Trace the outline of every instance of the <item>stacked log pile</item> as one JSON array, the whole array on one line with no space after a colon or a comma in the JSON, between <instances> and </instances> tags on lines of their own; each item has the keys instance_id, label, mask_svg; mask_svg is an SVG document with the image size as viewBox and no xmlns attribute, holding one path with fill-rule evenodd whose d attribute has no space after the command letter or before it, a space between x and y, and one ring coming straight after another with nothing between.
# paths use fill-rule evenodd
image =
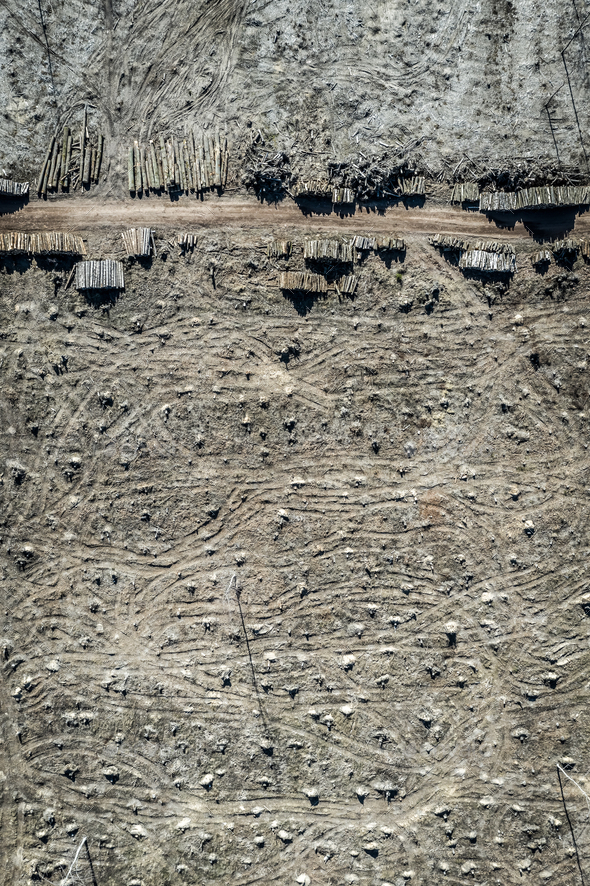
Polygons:
<instances>
[{"instance_id":1,"label":"stacked log pile","mask_svg":"<svg viewBox=\"0 0 590 886\"><path fill-rule=\"evenodd\" d=\"M590 240L581 240L579 246L580 255L581 254L585 260L590 258Z\"/></svg>"},{"instance_id":2,"label":"stacked log pile","mask_svg":"<svg viewBox=\"0 0 590 886\"><path fill-rule=\"evenodd\" d=\"M181 251L185 252L190 249L192 251L197 244L197 236L189 233L185 233L178 236L177 240L177 244L181 249Z\"/></svg>"},{"instance_id":3,"label":"stacked log pile","mask_svg":"<svg viewBox=\"0 0 590 886\"><path fill-rule=\"evenodd\" d=\"M345 263L352 263L354 260L353 249L352 245L338 240L320 239L316 240L307 240L304 244L304 259L318 261L333 261Z\"/></svg>"},{"instance_id":4,"label":"stacked log pile","mask_svg":"<svg viewBox=\"0 0 590 886\"><path fill-rule=\"evenodd\" d=\"M460 256L459 265L462 269L469 269L487 272L512 273L516 272L516 257L514 253L510 252L501 252L489 251L482 249L474 248L466 251Z\"/></svg>"},{"instance_id":5,"label":"stacked log pile","mask_svg":"<svg viewBox=\"0 0 590 886\"><path fill-rule=\"evenodd\" d=\"M0 252L18 254L59 254L86 255L86 250L84 242L80 236L64 232L46 232L38 234L30 234L18 232L0 233Z\"/></svg>"},{"instance_id":6,"label":"stacked log pile","mask_svg":"<svg viewBox=\"0 0 590 886\"><path fill-rule=\"evenodd\" d=\"M46 196L48 191L67 191L81 187L87 188L99 181L104 145L104 136L98 133L95 143L90 135L87 124L87 112L85 108L82 126L77 134L66 125L61 134L52 138L39 176L37 188L39 196Z\"/></svg>"},{"instance_id":7,"label":"stacked log pile","mask_svg":"<svg viewBox=\"0 0 590 886\"><path fill-rule=\"evenodd\" d=\"M151 253L151 229L147 228L140 228L138 229L131 229L122 233L125 248L128 256L149 256Z\"/></svg>"},{"instance_id":8,"label":"stacked log pile","mask_svg":"<svg viewBox=\"0 0 590 886\"><path fill-rule=\"evenodd\" d=\"M448 235L438 235L429 238L429 242L443 252L459 253L459 267L463 269L471 269L489 272L508 273L514 273L516 269L516 257L511 247L500 241L478 241L472 242Z\"/></svg>"},{"instance_id":9,"label":"stacked log pile","mask_svg":"<svg viewBox=\"0 0 590 886\"><path fill-rule=\"evenodd\" d=\"M356 195L354 191L347 187L334 187L332 190L332 200L333 204L353 204L356 199Z\"/></svg>"},{"instance_id":10,"label":"stacked log pile","mask_svg":"<svg viewBox=\"0 0 590 886\"><path fill-rule=\"evenodd\" d=\"M75 285L78 290L93 289L124 289L124 276L122 263L114 260L102 260L98 261L89 261L79 262L76 266L76 270Z\"/></svg>"},{"instance_id":11,"label":"stacked log pile","mask_svg":"<svg viewBox=\"0 0 590 886\"><path fill-rule=\"evenodd\" d=\"M477 183L471 182L464 183L456 183L453 188L451 199L451 203L477 202L480 198L479 187Z\"/></svg>"},{"instance_id":12,"label":"stacked log pile","mask_svg":"<svg viewBox=\"0 0 590 886\"><path fill-rule=\"evenodd\" d=\"M333 187L328 180L320 179L313 179L300 181L294 184L291 190L292 195L296 198L305 196L322 197L328 197L332 195Z\"/></svg>"},{"instance_id":13,"label":"stacked log pile","mask_svg":"<svg viewBox=\"0 0 590 886\"><path fill-rule=\"evenodd\" d=\"M27 195L29 191L29 182L18 182L6 179L0 179L0 195L15 197L23 197Z\"/></svg>"},{"instance_id":14,"label":"stacked log pile","mask_svg":"<svg viewBox=\"0 0 590 886\"><path fill-rule=\"evenodd\" d=\"M420 176L415 176L407 178L398 178L398 190L400 196L421 196L425 195L425 178Z\"/></svg>"},{"instance_id":15,"label":"stacked log pile","mask_svg":"<svg viewBox=\"0 0 590 886\"><path fill-rule=\"evenodd\" d=\"M406 247L403 239L396 237L385 235L383 235L376 238L376 247L377 251L389 252L391 251L404 252Z\"/></svg>"},{"instance_id":16,"label":"stacked log pile","mask_svg":"<svg viewBox=\"0 0 590 886\"><path fill-rule=\"evenodd\" d=\"M217 130L214 134L204 132L197 136L192 130L185 139L169 138L165 141L163 136L150 140L146 148L136 141L128 150L128 190L133 194L144 192L194 192L199 193L209 189L225 187L228 173L228 154L227 139L221 136Z\"/></svg>"},{"instance_id":17,"label":"stacked log pile","mask_svg":"<svg viewBox=\"0 0 590 886\"><path fill-rule=\"evenodd\" d=\"M377 242L375 238L357 235L353 237L351 244L354 248L362 252L365 251L369 251L377 249Z\"/></svg>"},{"instance_id":18,"label":"stacked log pile","mask_svg":"<svg viewBox=\"0 0 590 886\"><path fill-rule=\"evenodd\" d=\"M355 275L347 275L340 278L335 285L336 291L341 294L353 295L356 290L358 279Z\"/></svg>"},{"instance_id":19,"label":"stacked log pile","mask_svg":"<svg viewBox=\"0 0 590 886\"><path fill-rule=\"evenodd\" d=\"M327 292L328 288L326 279L320 275L303 272L298 272L289 271L280 273L279 286L282 290L288 290L320 293Z\"/></svg>"},{"instance_id":20,"label":"stacked log pile","mask_svg":"<svg viewBox=\"0 0 590 886\"><path fill-rule=\"evenodd\" d=\"M553 254L559 257L571 257L576 256L580 248L580 242L571 238L567 238L562 240L554 242L551 246Z\"/></svg>"},{"instance_id":21,"label":"stacked log pile","mask_svg":"<svg viewBox=\"0 0 590 886\"><path fill-rule=\"evenodd\" d=\"M533 255L532 260L532 264L536 267L551 263L552 259L552 255L551 251L547 250L540 250Z\"/></svg>"},{"instance_id":22,"label":"stacked log pile","mask_svg":"<svg viewBox=\"0 0 590 886\"><path fill-rule=\"evenodd\" d=\"M453 236L437 234L429 238L429 243L442 251L459 252L463 251L469 248L469 242Z\"/></svg>"},{"instance_id":23,"label":"stacked log pile","mask_svg":"<svg viewBox=\"0 0 590 886\"><path fill-rule=\"evenodd\" d=\"M292 248L292 242L288 240L272 240L267 247L267 254L269 258L287 258L290 256Z\"/></svg>"},{"instance_id":24,"label":"stacked log pile","mask_svg":"<svg viewBox=\"0 0 590 886\"><path fill-rule=\"evenodd\" d=\"M544 186L524 189L513 192L493 192L480 195L480 211L486 212L499 211L518 211L526 209L586 205L590 203L590 187L580 186Z\"/></svg>"}]
</instances>

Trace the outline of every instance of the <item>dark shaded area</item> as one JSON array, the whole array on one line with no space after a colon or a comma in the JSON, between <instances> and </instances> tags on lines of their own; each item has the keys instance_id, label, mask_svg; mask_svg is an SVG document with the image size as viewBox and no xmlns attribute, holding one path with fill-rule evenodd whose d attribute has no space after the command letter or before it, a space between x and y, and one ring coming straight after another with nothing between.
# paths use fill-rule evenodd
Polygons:
<instances>
[{"instance_id":1,"label":"dark shaded area","mask_svg":"<svg viewBox=\"0 0 590 886\"><path fill-rule=\"evenodd\" d=\"M500 229L513 229L518 222L522 223L535 241L541 244L565 237L570 232L574 229L576 217L586 212L588 207L557 207L555 208L522 210L517 212L486 212L486 217Z\"/></svg>"},{"instance_id":2,"label":"dark shaded area","mask_svg":"<svg viewBox=\"0 0 590 886\"><path fill-rule=\"evenodd\" d=\"M3 195L0 196L0 216L5 215L13 214L23 209L29 202L29 194L22 196L15 196L15 197Z\"/></svg>"}]
</instances>

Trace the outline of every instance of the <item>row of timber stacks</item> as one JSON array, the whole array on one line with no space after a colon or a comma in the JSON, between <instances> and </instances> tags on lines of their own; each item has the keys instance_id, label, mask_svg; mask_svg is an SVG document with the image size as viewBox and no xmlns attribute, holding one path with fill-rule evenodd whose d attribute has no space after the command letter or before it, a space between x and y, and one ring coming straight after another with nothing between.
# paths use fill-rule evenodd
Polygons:
<instances>
[{"instance_id":1,"label":"row of timber stacks","mask_svg":"<svg viewBox=\"0 0 590 886\"><path fill-rule=\"evenodd\" d=\"M447 235L435 235L428 240L434 246L444 252L459 254L458 264L460 268L485 272L510 273L516 272L516 256L511 246L500 241L479 241L471 242Z\"/></svg>"},{"instance_id":2,"label":"row of timber stacks","mask_svg":"<svg viewBox=\"0 0 590 886\"><path fill-rule=\"evenodd\" d=\"M325 277L321 275L306 272L294 271L285 271L280 273L279 282L279 288L284 290L296 291L310 293L324 293L328 291L328 283ZM340 294L344 294L353 295L356 290L358 279L355 275L350 274L339 278L334 285L335 290Z\"/></svg>"},{"instance_id":3,"label":"row of timber stacks","mask_svg":"<svg viewBox=\"0 0 590 886\"><path fill-rule=\"evenodd\" d=\"M477 202L480 198L480 193L478 184L473 182L468 182L466 183L456 183L453 188L451 196L451 203Z\"/></svg>"},{"instance_id":4,"label":"row of timber stacks","mask_svg":"<svg viewBox=\"0 0 590 886\"><path fill-rule=\"evenodd\" d=\"M0 233L0 253L6 253L36 255L50 254L79 255L86 255L86 250L84 242L80 236L65 232L47 232L36 234L31 234L19 232Z\"/></svg>"},{"instance_id":5,"label":"row of timber stacks","mask_svg":"<svg viewBox=\"0 0 590 886\"><path fill-rule=\"evenodd\" d=\"M513 192L494 192L481 194L479 207L482 212L507 211L511 212L535 208L560 207L586 205L590 203L590 187L584 186L544 186L528 188Z\"/></svg>"},{"instance_id":6,"label":"row of timber stacks","mask_svg":"<svg viewBox=\"0 0 590 886\"><path fill-rule=\"evenodd\" d=\"M151 253L151 245L153 233L150 228L139 228L137 229L131 229L123 232L122 236L126 252L128 256L149 256Z\"/></svg>"},{"instance_id":7,"label":"row of timber stacks","mask_svg":"<svg viewBox=\"0 0 590 886\"><path fill-rule=\"evenodd\" d=\"M18 182L6 179L0 179L0 196L18 197L17 198L28 196L29 191L29 182Z\"/></svg>"},{"instance_id":8,"label":"row of timber stacks","mask_svg":"<svg viewBox=\"0 0 590 886\"><path fill-rule=\"evenodd\" d=\"M333 239L314 239L305 241L303 247L303 259L318 262L353 263L355 258L355 250L361 254L356 257L362 260L362 252L374 251L379 252L405 252L405 241L395 236L384 235L373 237L368 237L361 235L356 235L351 238L343 240ZM289 258L293 252L293 243L289 240L276 239L267 244L267 254L269 258Z\"/></svg>"},{"instance_id":9,"label":"row of timber stacks","mask_svg":"<svg viewBox=\"0 0 590 886\"><path fill-rule=\"evenodd\" d=\"M79 262L76 266L75 281L75 285L78 290L99 289L124 289L124 279L123 266L121 262L112 260L99 260L97 261L89 261Z\"/></svg>"},{"instance_id":10,"label":"row of timber stacks","mask_svg":"<svg viewBox=\"0 0 590 886\"><path fill-rule=\"evenodd\" d=\"M49 191L68 191L81 187L88 188L92 184L98 184L104 148L104 136L98 133L95 144L89 133L87 122L87 112L85 108L82 126L78 132L65 125L62 134L52 137L38 180L38 195L45 197Z\"/></svg>"},{"instance_id":11,"label":"row of timber stacks","mask_svg":"<svg viewBox=\"0 0 590 886\"><path fill-rule=\"evenodd\" d=\"M228 173L228 154L227 139L217 132L213 135L206 133L196 136L192 130L186 139L169 138L166 142L161 134L157 139L151 139L146 147L140 146L137 140L128 152L128 186L130 193L147 192L201 192L208 189L225 187Z\"/></svg>"}]
</instances>

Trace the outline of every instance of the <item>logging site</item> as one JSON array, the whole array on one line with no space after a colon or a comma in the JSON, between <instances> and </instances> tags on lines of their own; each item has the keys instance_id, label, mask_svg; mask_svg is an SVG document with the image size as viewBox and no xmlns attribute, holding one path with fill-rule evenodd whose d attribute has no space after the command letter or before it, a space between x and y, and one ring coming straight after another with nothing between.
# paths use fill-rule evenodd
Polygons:
<instances>
[{"instance_id":1,"label":"logging site","mask_svg":"<svg viewBox=\"0 0 590 886\"><path fill-rule=\"evenodd\" d=\"M590 159L589 0L186 0L0 0L0 884L12 886L590 886Z\"/></svg>"}]
</instances>

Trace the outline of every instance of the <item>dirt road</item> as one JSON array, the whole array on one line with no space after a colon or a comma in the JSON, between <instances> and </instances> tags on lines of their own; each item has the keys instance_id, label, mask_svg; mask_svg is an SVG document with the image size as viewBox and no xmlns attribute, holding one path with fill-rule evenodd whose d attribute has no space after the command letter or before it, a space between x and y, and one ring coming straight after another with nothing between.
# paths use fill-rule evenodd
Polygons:
<instances>
[{"instance_id":1,"label":"dirt road","mask_svg":"<svg viewBox=\"0 0 590 886\"><path fill-rule=\"evenodd\" d=\"M334 212L316 213L306 212L288 198L276 205L262 204L254 198L225 196L202 201L185 197L173 203L162 196L124 201L78 197L68 197L45 202L35 199L21 209L14 210L9 201L0 202L0 231L14 230L27 231L50 230L75 231L82 234L105 229L145 226L178 230L194 227L247 229L262 228L284 229L301 228L326 231L383 232L397 231L401 235L411 234L426 235L439 232L476 237L489 237L505 239L553 239L574 232L578 235L590 233L590 216L577 217L572 209L524 213L511 217L507 214L495 221L482 214L448 206L433 205L426 202L423 207L406 208L403 204L385 208L358 207L355 212L341 216Z\"/></svg>"}]
</instances>

